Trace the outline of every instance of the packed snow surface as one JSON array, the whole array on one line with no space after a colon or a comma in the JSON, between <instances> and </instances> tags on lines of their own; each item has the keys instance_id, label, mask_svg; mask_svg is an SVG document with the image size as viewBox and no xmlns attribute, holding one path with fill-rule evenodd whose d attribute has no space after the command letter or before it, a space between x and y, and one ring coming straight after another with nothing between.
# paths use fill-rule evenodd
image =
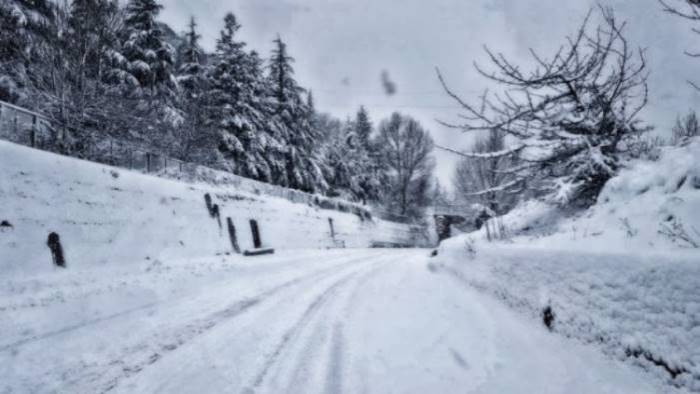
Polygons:
<instances>
[{"instance_id":1,"label":"packed snow surface","mask_svg":"<svg viewBox=\"0 0 700 394\"><path fill-rule=\"evenodd\" d=\"M34 276L0 280L0 392L151 393L344 393L654 393L670 391L639 370L607 357L593 347L550 334L541 324L511 311L495 299L479 293L450 276L431 271L425 250L361 250L289 251L279 255L248 259L237 256L179 260L145 261L130 265L55 271Z\"/></svg>"}]
</instances>

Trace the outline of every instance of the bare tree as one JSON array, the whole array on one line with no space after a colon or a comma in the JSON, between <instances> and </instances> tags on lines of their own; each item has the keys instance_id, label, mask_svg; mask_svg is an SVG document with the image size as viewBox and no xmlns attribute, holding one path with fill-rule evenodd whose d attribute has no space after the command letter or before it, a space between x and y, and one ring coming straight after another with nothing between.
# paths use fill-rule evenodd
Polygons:
<instances>
[{"instance_id":1,"label":"bare tree","mask_svg":"<svg viewBox=\"0 0 700 394\"><path fill-rule=\"evenodd\" d=\"M591 28L592 10L587 16L575 36L567 38L566 43L550 58L545 58L530 50L535 66L528 72L499 53L485 48L496 71L488 72L476 64L477 72L505 89L501 94L484 93L478 105L470 104L451 90L438 69L438 76L447 94L463 108L463 124L444 124L463 131L496 130L514 138L516 144L499 152L483 153L459 153L465 157L487 159L519 153L521 163L506 171L513 177L508 183L494 186L502 190L524 180L535 178L540 181L527 183L536 187L536 193L552 201L564 204L588 205L594 202L603 186L618 170L619 143L627 137L647 131L638 118L638 114L647 103L647 73L644 50L632 48L623 34L626 24L618 22L611 9L600 7L601 22L596 28Z\"/></svg>"},{"instance_id":2,"label":"bare tree","mask_svg":"<svg viewBox=\"0 0 700 394\"><path fill-rule=\"evenodd\" d=\"M658 0L665 12L691 21L695 23L700 23L700 1L696 0ZM695 58L700 58L700 52L686 50L685 53L689 56ZM700 90L700 85L699 85L692 81L687 82L696 89ZM696 34L700 34L700 28L692 28L691 30Z\"/></svg>"},{"instance_id":3,"label":"bare tree","mask_svg":"<svg viewBox=\"0 0 700 394\"><path fill-rule=\"evenodd\" d=\"M493 157L477 158L465 157L458 163L454 177L454 184L461 198L470 203L477 203L481 204L497 214L502 214L508 212L516 201L516 193L521 192L524 186L520 183L513 183L515 177L508 170L517 164L517 155L497 155ZM496 130L491 130L487 136L477 139L472 149L472 153L481 154L500 152L506 149L505 136L503 132ZM513 185L508 187L498 188L503 185Z\"/></svg>"},{"instance_id":4,"label":"bare tree","mask_svg":"<svg viewBox=\"0 0 700 394\"><path fill-rule=\"evenodd\" d=\"M698 120L697 114L691 110L688 114L682 117L678 117L672 131L672 144L677 145L681 144L693 137L700 136L700 123Z\"/></svg>"},{"instance_id":5,"label":"bare tree","mask_svg":"<svg viewBox=\"0 0 700 394\"><path fill-rule=\"evenodd\" d=\"M386 200L391 210L401 215L415 216L419 214L421 209L428 205L434 161L432 155L434 144L428 132L414 119L395 113L388 119L381 123L379 128L378 147L382 152L385 162L389 183L386 187Z\"/></svg>"}]
</instances>

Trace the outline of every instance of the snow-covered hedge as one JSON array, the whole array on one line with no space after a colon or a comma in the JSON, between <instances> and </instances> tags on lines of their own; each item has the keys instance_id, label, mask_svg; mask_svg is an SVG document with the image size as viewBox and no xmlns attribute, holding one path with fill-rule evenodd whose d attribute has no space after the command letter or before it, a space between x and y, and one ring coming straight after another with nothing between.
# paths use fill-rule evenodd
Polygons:
<instances>
[{"instance_id":1,"label":"snow-covered hedge","mask_svg":"<svg viewBox=\"0 0 700 394\"><path fill-rule=\"evenodd\" d=\"M434 264L437 269L454 276L469 285L498 297L511 306L531 315L533 319L541 319L544 308L551 306L555 315L553 330L557 333L588 342L600 347L608 354L640 365L672 384L700 393L700 261L696 255L686 253L670 254L630 253L612 254L547 250L522 246L472 244L467 235L449 240L442 245L442 249Z\"/></svg>"}]
</instances>

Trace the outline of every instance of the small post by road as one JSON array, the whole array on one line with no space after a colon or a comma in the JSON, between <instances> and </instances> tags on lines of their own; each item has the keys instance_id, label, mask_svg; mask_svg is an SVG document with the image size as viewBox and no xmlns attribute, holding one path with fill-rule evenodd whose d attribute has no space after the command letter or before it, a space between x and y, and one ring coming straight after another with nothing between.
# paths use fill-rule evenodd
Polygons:
<instances>
[{"instance_id":1,"label":"small post by road","mask_svg":"<svg viewBox=\"0 0 700 394\"><path fill-rule=\"evenodd\" d=\"M252 219L250 222L251 232L252 230L253 244L255 249L259 249L263 246L262 245L259 228L258 224L256 220Z\"/></svg>"},{"instance_id":2,"label":"small post by road","mask_svg":"<svg viewBox=\"0 0 700 394\"><path fill-rule=\"evenodd\" d=\"M48 237L47 244L51 252L54 265L62 268L66 268L66 263L64 254L59 235L55 232L51 232Z\"/></svg>"},{"instance_id":3,"label":"small post by road","mask_svg":"<svg viewBox=\"0 0 700 394\"><path fill-rule=\"evenodd\" d=\"M238 242L236 233L236 229L231 218L227 216L227 225L230 241L232 245L233 250L240 255L241 251Z\"/></svg>"}]
</instances>

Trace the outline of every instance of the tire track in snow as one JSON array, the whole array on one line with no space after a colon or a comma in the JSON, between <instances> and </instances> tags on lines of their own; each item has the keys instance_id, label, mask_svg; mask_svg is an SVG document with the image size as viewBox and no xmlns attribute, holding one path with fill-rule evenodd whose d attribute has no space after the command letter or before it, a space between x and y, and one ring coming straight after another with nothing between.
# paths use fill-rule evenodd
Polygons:
<instances>
[{"instance_id":1,"label":"tire track in snow","mask_svg":"<svg viewBox=\"0 0 700 394\"><path fill-rule=\"evenodd\" d=\"M268 356L262 366L257 373L252 383L242 391L245 393L252 393L264 383L265 379L273 366L278 363L287 348L295 337L298 337L303 328L307 326L313 316L329 298L329 296L345 283L349 281L354 276L358 273L353 272L336 281L321 294L314 299L308 306L303 313L301 317L291 328L286 331L270 356Z\"/></svg>"},{"instance_id":2,"label":"tire track in snow","mask_svg":"<svg viewBox=\"0 0 700 394\"><path fill-rule=\"evenodd\" d=\"M343 371L345 347L345 343L342 325L338 322L334 327L331 345L330 361L325 383L325 393L330 394L340 394L343 390Z\"/></svg>"},{"instance_id":3,"label":"tire track in snow","mask_svg":"<svg viewBox=\"0 0 700 394\"><path fill-rule=\"evenodd\" d=\"M342 356L344 352L343 343L342 325L339 321L343 314L349 307L361 286L388 263L395 261L400 258L393 254L386 254L371 258L368 265L346 275L334 282L311 302L302 315L290 329L286 331L270 356L266 359L253 380L247 387L243 389L243 393L252 393L261 388L268 378L273 378L271 374L275 368L279 370L284 362L293 356L292 362L296 363L291 374L284 387L298 389L308 382L311 376L301 376L305 373L309 374L308 365L322 348L328 345L327 354L327 361L322 366L331 366L326 371L327 378L322 384L329 388L330 392L339 392L342 388ZM297 353L293 353L293 348L304 335L304 331L310 328L307 343L301 346ZM348 294L344 299L343 307L333 308L334 301L342 301L333 295ZM341 291L348 287L351 291ZM314 325L314 319L319 321ZM330 341L324 339L330 337Z\"/></svg>"},{"instance_id":4,"label":"tire track in snow","mask_svg":"<svg viewBox=\"0 0 700 394\"><path fill-rule=\"evenodd\" d=\"M107 392L117 387L121 381L143 371L147 367L153 365L168 353L175 351L183 345L192 341L219 325L244 313L287 289L312 281L313 282L336 275L339 271L343 273L347 268L352 268L371 257L363 255L363 256L346 260L348 256L342 256L332 261L341 261L341 263L292 279L263 292L256 296L235 303L224 309L189 324L173 335L166 335L170 340L164 342L161 338L163 333L157 333L155 337L130 348L126 353L137 354L141 356L137 361L129 363L123 361L124 357L112 362L108 365L121 367L122 373L102 385L101 393ZM161 343L151 350L153 342ZM354 271L342 277L344 278L354 275ZM145 354L149 352L145 349L151 349L150 357Z\"/></svg>"}]
</instances>

